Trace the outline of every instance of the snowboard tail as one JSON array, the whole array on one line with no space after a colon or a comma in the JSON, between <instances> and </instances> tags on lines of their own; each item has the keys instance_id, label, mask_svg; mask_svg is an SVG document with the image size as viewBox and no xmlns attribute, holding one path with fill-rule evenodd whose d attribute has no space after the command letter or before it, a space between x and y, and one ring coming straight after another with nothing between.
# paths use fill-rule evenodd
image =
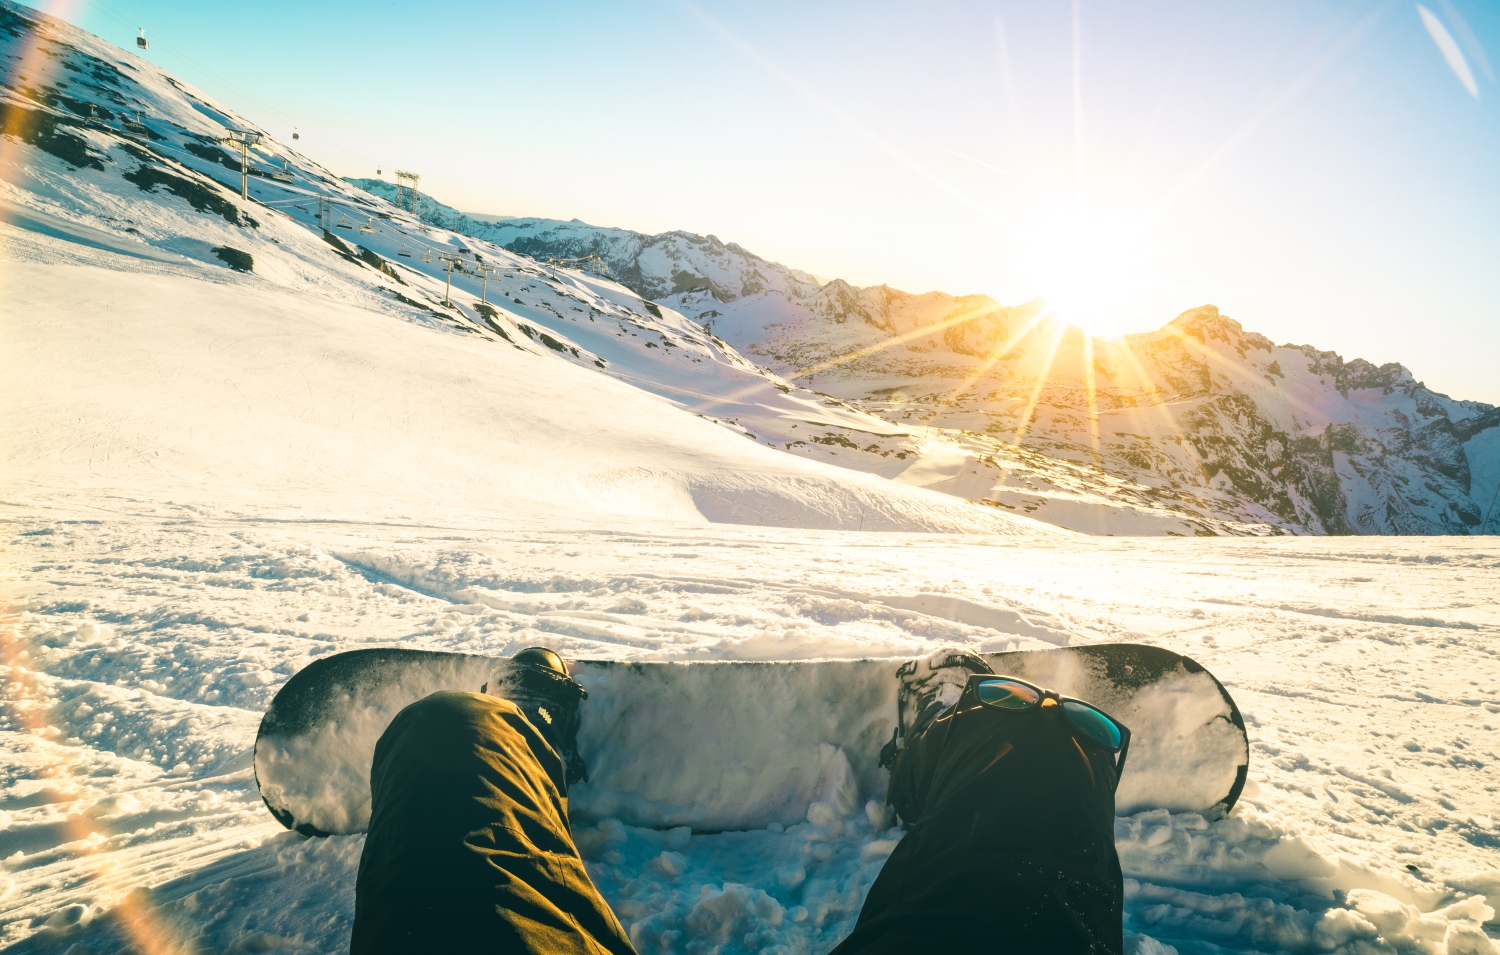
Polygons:
<instances>
[{"instance_id":1,"label":"snowboard tail","mask_svg":"<svg viewBox=\"0 0 1500 955\"><path fill-rule=\"evenodd\" d=\"M864 799L883 797L887 775L878 765L879 753L896 723L897 660L860 661L647 663L572 661L573 676L589 690L577 743L590 777L569 791L570 813L579 819L614 817L632 825L660 828L687 826L700 831L741 830L801 822L812 802L827 802L843 813L854 812ZM376 741L399 710L437 690L480 690L499 658L396 647L343 652L311 663L282 686L262 720L254 752L255 777L266 806L282 824L310 836L362 832L370 819L369 773ZM1121 814L1154 808L1222 815L1234 805L1246 781L1248 745L1243 719L1224 686L1196 661L1160 648L1128 643L984 654L997 673L1014 675L1098 705L1132 728L1131 752L1115 801Z\"/></svg>"}]
</instances>

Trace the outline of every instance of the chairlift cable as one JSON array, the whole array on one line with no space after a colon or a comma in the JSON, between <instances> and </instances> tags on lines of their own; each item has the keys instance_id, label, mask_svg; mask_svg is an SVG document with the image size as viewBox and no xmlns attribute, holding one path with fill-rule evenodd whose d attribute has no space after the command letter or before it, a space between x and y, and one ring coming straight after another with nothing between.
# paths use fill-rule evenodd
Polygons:
<instances>
[{"instance_id":1,"label":"chairlift cable","mask_svg":"<svg viewBox=\"0 0 1500 955\"><path fill-rule=\"evenodd\" d=\"M293 127L295 139L299 125L279 110L268 105L257 97L184 53L174 45L157 39L151 41L155 46L170 53L180 60L218 83L255 107L261 112L272 116ZM122 15L104 0L94 0L90 7L101 11L127 28L138 25ZM357 146L351 148L350 144L338 138L328 138L327 141L357 155L361 152Z\"/></svg>"}]
</instances>

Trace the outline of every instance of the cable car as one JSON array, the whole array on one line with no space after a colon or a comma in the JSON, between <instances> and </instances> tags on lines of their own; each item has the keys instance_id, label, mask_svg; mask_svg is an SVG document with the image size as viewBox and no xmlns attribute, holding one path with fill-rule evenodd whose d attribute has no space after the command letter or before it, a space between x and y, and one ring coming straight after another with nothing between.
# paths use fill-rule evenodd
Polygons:
<instances>
[{"instance_id":1,"label":"cable car","mask_svg":"<svg viewBox=\"0 0 1500 955\"><path fill-rule=\"evenodd\" d=\"M292 137L294 141L300 139L300 134L295 128Z\"/></svg>"},{"instance_id":2,"label":"cable car","mask_svg":"<svg viewBox=\"0 0 1500 955\"><path fill-rule=\"evenodd\" d=\"M139 50L147 50L149 47L149 42L144 33L144 28L139 28L139 34L136 40L136 45Z\"/></svg>"}]
</instances>

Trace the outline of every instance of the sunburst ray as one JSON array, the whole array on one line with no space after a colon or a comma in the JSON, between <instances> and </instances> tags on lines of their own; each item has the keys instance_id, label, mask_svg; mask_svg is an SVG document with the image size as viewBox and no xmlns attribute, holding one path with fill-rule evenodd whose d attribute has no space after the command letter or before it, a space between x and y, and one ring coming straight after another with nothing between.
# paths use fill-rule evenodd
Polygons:
<instances>
[{"instance_id":1,"label":"sunburst ray","mask_svg":"<svg viewBox=\"0 0 1500 955\"><path fill-rule=\"evenodd\" d=\"M794 380L809 376L839 365L848 363L908 342L940 332L957 325L965 323L996 312L1001 308L998 304L991 304L967 309L934 323L910 330L808 367L797 370L788 377Z\"/></svg>"},{"instance_id":2,"label":"sunburst ray","mask_svg":"<svg viewBox=\"0 0 1500 955\"><path fill-rule=\"evenodd\" d=\"M950 402L954 400L988 372L996 364L1008 356L1017 345L1043 322L1054 316L1050 311L1041 311L999 346L953 389L946 396L945 401Z\"/></svg>"},{"instance_id":3,"label":"sunburst ray","mask_svg":"<svg viewBox=\"0 0 1500 955\"><path fill-rule=\"evenodd\" d=\"M1301 95L1315 79L1345 51L1359 40L1395 6L1393 0L1388 1L1364 16L1319 55L1316 60L1294 78L1218 146L1205 160L1192 170L1142 219L1143 224L1154 221L1215 167L1246 141L1266 122Z\"/></svg>"},{"instance_id":4,"label":"sunburst ray","mask_svg":"<svg viewBox=\"0 0 1500 955\"><path fill-rule=\"evenodd\" d=\"M1128 364L1151 399L1150 405L1170 431L1176 435L1181 443L1188 439L1157 388L1154 380L1141 364L1135 353L1136 340L1145 336L1132 336L1121 341L1119 353L1124 361ZM1129 410L1130 417L1138 424L1141 422L1139 405L1133 405Z\"/></svg>"},{"instance_id":5,"label":"sunburst ray","mask_svg":"<svg viewBox=\"0 0 1500 955\"><path fill-rule=\"evenodd\" d=\"M1052 337L1043 368L1038 376L1024 412L1018 424L1012 443L1019 448L1031 423L1043 389L1048 383L1055 360L1068 326L1060 322L1055 324L1056 329Z\"/></svg>"},{"instance_id":6,"label":"sunburst ray","mask_svg":"<svg viewBox=\"0 0 1500 955\"><path fill-rule=\"evenodd\" d=\"M1102 465L1100 446L1098 411L1092 337L1084 335L1082 354L1087 405L1087 419L1094 465L1097 467Z\"/></svg>"}]
</instances>

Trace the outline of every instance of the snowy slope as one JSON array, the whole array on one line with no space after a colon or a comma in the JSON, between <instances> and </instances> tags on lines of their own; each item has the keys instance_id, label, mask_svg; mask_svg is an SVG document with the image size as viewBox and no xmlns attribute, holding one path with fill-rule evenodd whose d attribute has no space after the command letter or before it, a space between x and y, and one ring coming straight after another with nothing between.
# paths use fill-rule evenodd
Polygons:
<instances>
[{"instance_id":1,"label":"snowy slope","mask_svg":"<svg viewBox=\"0 0 1500 955\"><path fill-rule=\"evenodd\" d=\"M1094 342L1041 320L1035 306L1003 307L984 296L915 295L884 287L856 288L836 279L825 283L718 240L679 232L653 236L556 220L509 219L467 226L505 246L540 257L595 256L626 285L697 320L749 356L784 376L901 423L937 428L951 465L944 479L927 485L1088 531L1135 532L1173 530L1168 514L1195 532L1243 533L1256 527L1315 533L1479 533L1500 531L1500 509L1492 509L1500 477L1500 409L1435 393L1398 365L1375 366L1308 346L1276 345L1207 307L1186 313L1157 332ZM1099 496L1130 506L1124 514L1099 507Z\"/></svg>"},{"instance_id":2,"label":"snowy slope","mask_svg":"<svg viewBox=\"0 0 1500 955\"><path fill-rule=\"evenodd\" d=\"M205 472L235 487L294 489L303 508L329 494L378 488L396 498L440 494L456 508L489 506L491 495L538 497L566 514L593 509L645 517L835 527L1000 531L1028 526L947 497L769 451L742 437L832 425L893 434L897 428L766 376L690 322L604 280L548 269L484 243L430 228L350 187L268 139L285 166L260 160L247 204L214 181L229 178L213 138L250 126L142 62L110 65L110 49L79 34L35 47L32 70L52 62L50 82L7 88L5 106L16 129L0 160L14 240L48 269L65 255L99 269L151 272L149 280L81 269L47 274L16 266L6 306L21 316L12 345L41 380L11 375L5 463L17 485L129 486L128 471L91 449L128 429L163 445L152 479L194 481ZM185 378L210 367L191 395L153 401L149 393L164 365ZM47 369L46 357L79 352L70 381ZM457 261L452 306L442 305L444 254ZM295 368L303 386L294 394L272 375ZM107 324L84 319L107 301L118 317ZM297 476L285 477L286 449L300 447ZM232 270L223 250L248 257L249 265ZM89 455L101 482L77 473ZM131 135L125 119L138 116L145 134ZM120 354L140 354L142 365L119 363ZM87 434L63 425L81 415ZM230 412L204 417L227 399ZM284 167L291 182L268 177Z\"/></svg>"},{"instance_id":3,"label":"snowy slope","mask_svg":"<svg viewBox=\"0 0 1500 955\"><path fill-rule=\"evenodd\" d=\"M1483 539L1107 540L1066 533L923 488L961 479L968 449L931 440L897 481L783 453L734 429L849 435L893 426L764 375L681 316L605 279L536 262L416 220L281 147L251 187L258 201L241 203L227 167L188 148L248 122L98 39L0 1L0 49L9 65L0 153L0 344L8 360L0 394L0 947L16 953L344 952L361 837L308 840L284 831L262 808L249 771L254 728L279 685L310 660L357 646L397 645L501 654L544 643L575 657L622 659L901 658L948 644L990 649L1123 640L1161 644L1203 660L1236 694L1252 734L1251 777L1240 809L1223 821L1157 811L1119 817L1115 831L1126 874L1129 953L1315 952L1494 955L1499 904L1500 553ZM635 828L609 818L581 823L576 836L594 877L644 952L824 952L850 928L867 888L899 838L873 788L811 809L805 822L719 836ZM436 252L462 252L466 266L506 265L489 284L493 315L476 308L478 277L458 274L457 308L445 308ZM336 200L327 234L317 224L318 199ZM124 128L137 108L153 140Z\"/></svg>"},{"instance_id":4,"label":"snowy slope","mask_svg":"<svg viewBox=\"0 0 1500 955\"><path fill-rule=\"evenodd\" d=\"M1018 506L991 488L1011 484L1044 492L1020 502L1024 510L1063 527L1099 534L1263 534L1275 532L1271 525L1217 514L1212 508L1192 507L1192 496L1106 471L1093 462L1047 455L997 436L923 423L877 400L885 425L829 417L803 423L801 429L754 424L756 436L789 452L1008 509ZM645 297L659 296L657 306L667 314L693 315L717 344L712 328L721 310L747 303L775 330L790 301L808 301L832 322L842 324L849 297L912 298L888 289L855 290L838 280L821 286L814 277L756 257L734 244L681 232L648 237L618 229L601 229L578 222L526 219L478 221L424 194L415 204L415 213L426 222L499 243L519 252L534 252L542 260L617 279ZM826 343L816 343L799 365L794 354L769 355L762 347L756 356L790 374L827 360ZM375 195L394 200L395 185L375 178L348 180ZM917 382L918 367L907 362L902 380L907 387ZM804 384L821 389L827 376L805 375ZM833 403L848 411L868 400ZM760 336L744 336L750 348L759 348ZM924 303L949 299L936 294L919 298ZM740 335L743 329L726 327L726 334Z\"/></svg>"},{"instance_id":5,"label":"snowy slope","mask_svg":"<svg viewBox=\"0 0 1500 955\"><path fill-rule=\"evenodd\" d=\"M6 407L0 465L12 492L131 497L145 487L303 517L354 510L391 516L439 508L458 520L477 513L546 512L579 523L608 514L662 520L880 529L1015 532L1023 525L946 496L918 491L774 452L629 386L554 358L397 320L340 302L290 294L252 280L205 281L204 276L132 273L74 264L12 263L5 272L12 289L4 304L8 351L19 365L0 387Z\"/></svg>"}]
</instances>

